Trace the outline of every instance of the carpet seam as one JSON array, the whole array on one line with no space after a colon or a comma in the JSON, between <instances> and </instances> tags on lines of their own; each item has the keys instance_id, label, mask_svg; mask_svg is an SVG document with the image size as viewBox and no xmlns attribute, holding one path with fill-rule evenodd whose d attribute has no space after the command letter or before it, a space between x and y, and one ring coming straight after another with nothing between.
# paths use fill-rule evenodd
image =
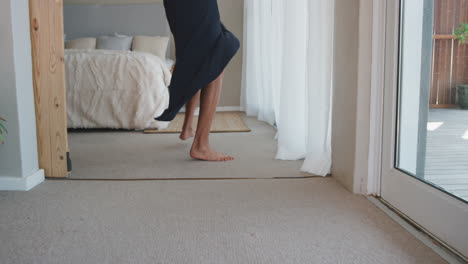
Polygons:
<instances>
[{"instance_id":1,"label":"carpet seam","mask_svg":"<svg viewBox=\"0 0 468 264\"><path fill-rule=\"evenodd\" d=\"M128 179L113 179L105 178L107 179L101 178L47 178L47 180L62 181L114 181L118 182L119 181L123 182L140 181L218 181L237 180L241 180L245 181L252 180L285 180L302 179L325 178L329 177L315 176L304 176L302 177L278 177L264 178L260 177L226 178L150 178Z\"/></svg>"}]
</instances>

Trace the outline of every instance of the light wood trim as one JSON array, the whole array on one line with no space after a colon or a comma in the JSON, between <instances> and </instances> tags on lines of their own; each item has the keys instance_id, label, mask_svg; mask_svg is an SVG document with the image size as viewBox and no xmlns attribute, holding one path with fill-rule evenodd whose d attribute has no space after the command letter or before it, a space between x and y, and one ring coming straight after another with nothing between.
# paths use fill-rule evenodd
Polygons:
<instances>
[{"instance_id":1,"label":"light wood trim","mask_svg":"<svg viewBox=\"0 0 468 264\"><path fill-rule=\"evenodd\" d=\"M430 107L431 108L435 109L448 108L457 108L460 106L453 104L431 104Z\"/></svg>"},{"instance_id":2,"label":"light wood trim","mask_svg":"<svg viewBox=\"0 0 468 264\"><path fill-rule=\"evenodd\" d=\"M455 35L433 35L433 39L455 39Z\"/></svg>"},{"instance_id":3,"label":"light wood trim","mask_svg":"<svg viewBox=\"0 0 468 264\"><path fill-rule=\"evenodd\" d=\"M62 0L30 0L30 15L32 48L33 68L33 77L35 97L36 117L37 134L38 142L39 164L40 168L44 169L47 177L64 177L68 176L67 161L68 141L67 136L65 86L64 51L63 28L63 4Z\"/></svg>"},{"instance_id":4,"label":"light wood trim","mask_svg":"<svg viewBox=\"0 0 468 264\"><path fill-rule=\"evenodd\" d=\"M433 39L456 39L456 36L454 35L439 35L435 34L437 35L433 35ZM468 38L468 35L466 35L467 36Z\"/></svg>"}]
</instances>

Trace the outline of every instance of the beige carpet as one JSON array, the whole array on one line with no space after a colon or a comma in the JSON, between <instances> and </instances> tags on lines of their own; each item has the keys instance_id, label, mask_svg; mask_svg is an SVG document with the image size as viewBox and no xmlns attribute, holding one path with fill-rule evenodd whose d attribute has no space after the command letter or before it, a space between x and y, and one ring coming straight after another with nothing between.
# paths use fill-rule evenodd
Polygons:
<instances>
[{"instance_id":1,"label":"beige carpet","mask_svg":"<svg viewBox=\"0 0 468 264\"><path fill-rule=\"evenodd\" d=\"M219 112L215 114L211 130L212 133L242 132L249 132L251 131L244 121L242 116L243 114L239 112ZM150 129L144 130L144 133L150 134L155 133L178 133L182 132L182 130L184 119L184 114L180 112L176 117L169 125L167 129L158 130ZM193 123L194 128L197 128L198 116L196 116Z\"/></svg>"},{"instance_id":2,"label":"beige carpet","mask_svg":"<svg viewBox=\"0 0 468 264\"><path fill-rule=\"evenodd\" d=\"M0 192L0 264L80 264L84 263L115 264L144 264L148 263L173 264L239 264L324 264L347 263L366 264L387 263L392 264L421 263L428 264L444 262L440 257L413 237L363 197L352 195L330 178L275 180L181 181L114 182L76 181L47 181L30 192Z\"/></svg>"},{"instance_id":3,"label":"beige carpet","mask_svg":"<svg viewBox=\"0 0 468 264\"><path fill-rule=\"evenodd\" d=\"M192 139L186 142L179 140L178 134L144 134L137 132L105 131L101 132L73 132L69 134L70 151L73 164L72 178L77 179L166 179L207 178L276 178L310 176L299 171L303 161L279 161L274 159L276 152L277 144L274 138L276 131L269 125L251 118L245 118L247 125L252 128L252 133L238 133L212 134L211 143L218 151L230 154L236 157L235 161L218 163L197 161L191 159L189 155Z\"/></svg>"}]
</instances>

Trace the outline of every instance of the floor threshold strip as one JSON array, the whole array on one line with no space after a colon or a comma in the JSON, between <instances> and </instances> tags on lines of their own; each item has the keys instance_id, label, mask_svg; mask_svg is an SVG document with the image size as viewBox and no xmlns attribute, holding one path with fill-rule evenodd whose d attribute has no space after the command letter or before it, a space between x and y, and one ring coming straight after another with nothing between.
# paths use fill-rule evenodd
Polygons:
<instances>
[{"instance_id":1,"label":"floor threshold strip","mask_svg":"<svg viewBox=\"0 0 468 264\"><path fill-rule=\"evenodd\" d=\"M270 178L254 177L236 177L231 178L227 177L223 178L146 178L124 179L97 178L47 178L48 180L61 181L114 181L118 182L118 181L122 182L137 181L212 181L235 180L276 180L299 179L304 179L321 178L325 178L320 176L301 176L297 177L274 177Z\"/></svg>"}]
</instances>

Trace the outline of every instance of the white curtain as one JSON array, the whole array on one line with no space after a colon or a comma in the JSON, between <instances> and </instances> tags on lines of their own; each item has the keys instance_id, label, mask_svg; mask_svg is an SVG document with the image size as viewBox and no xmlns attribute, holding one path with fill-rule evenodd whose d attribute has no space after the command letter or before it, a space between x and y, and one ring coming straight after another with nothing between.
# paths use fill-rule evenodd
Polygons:
<instances>
[{"instance_id":1,"label":"white curtain","mask_svg":"<svg viewBox=\"0 0 468 264\"><path fill-rule=\"evenodd\" d=\"M334 16L334 0L245 0L244 47L243 103L248 115L256 117L277 127L278 151L276 159L293 160L305 159L302 171L324 176L330 173L331 163L331 131L333 48Z\"/></svg>"}]
</instances>

